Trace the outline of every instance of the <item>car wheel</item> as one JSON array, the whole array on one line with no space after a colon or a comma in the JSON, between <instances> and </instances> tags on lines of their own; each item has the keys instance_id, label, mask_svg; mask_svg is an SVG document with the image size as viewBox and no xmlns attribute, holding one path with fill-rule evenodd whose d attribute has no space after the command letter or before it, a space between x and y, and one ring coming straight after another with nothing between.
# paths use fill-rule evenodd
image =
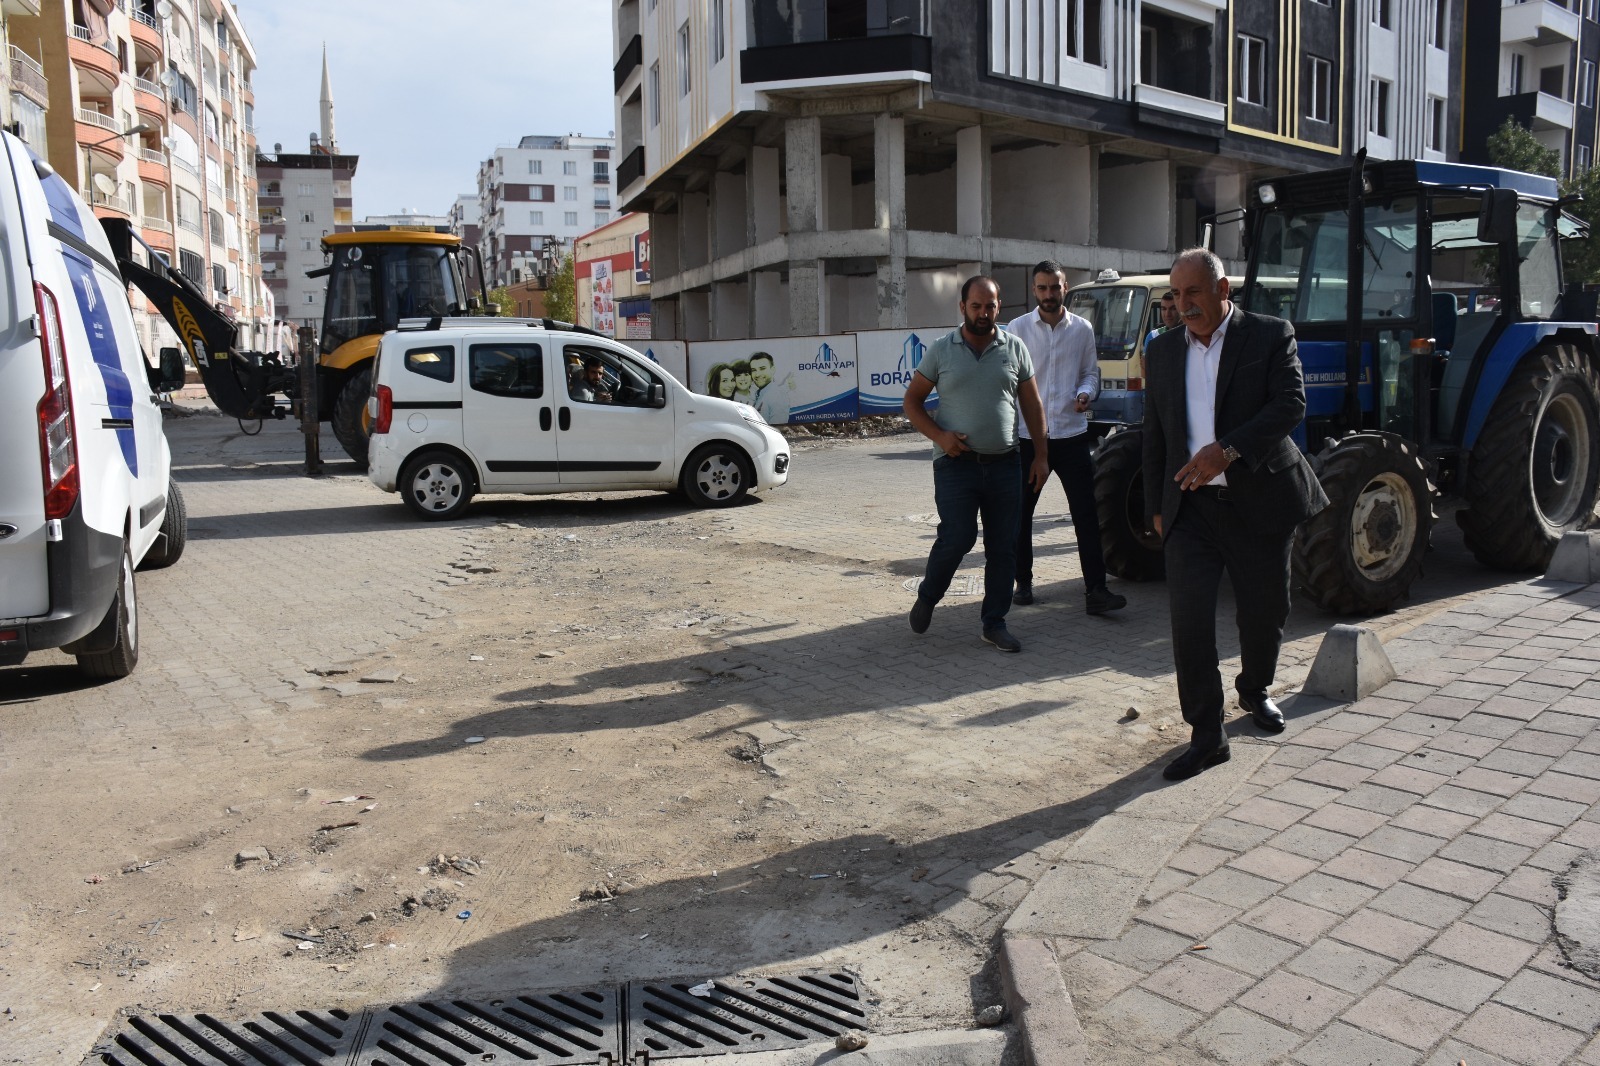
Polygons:
<instances>
[{"instance_id":1,"label":"car wheel","mask_svg":"<svg viewBox=\"0 0 1600 1066\"><path fill-rule=\"evenodd\" d=\"M692 503L701 507L729 507L743 500L754 485L754 471L751 462L742 450L733 445L719 442L705 445L693 452L685 464L680 480L683 491Z\"/></svg>"},{"instance_id":2,"label":"car wheel","mask_svg":"<svg viewBox=\"0 0 1600 1066\"><path fill-rule=\"evenodd\" d=\"M462 514L474 494L473 474L469 466L453 453L437 450L424 452L411 459L402 470L398 489L412 511L424 520L448 520Z\"/></svg>"},{"instance_id":3,"label":"car wheel","mask_svg":"<svg viewBox=\"0 0 1600 1066\"><path fill-rule=\"evenodd\" d=\"M156 542L146 554L140 565L141 569L150 570L168 567L176 563L184 552L187 538L187 522L186 505L178 483L170 480L166 510Z\"/></svg>"},{"instance_id":4,"label":"car wheel","mask_svg":"<svg viewBox=\"0 0 1600 1066\"><path fill-rule=\"evenodd\" d=\"M111 628L115 640L107 651L79 653L76 657L80 670L90 678L116 680L129 676L137 664L139 652L139 624L134 567L129 546L124 545L117 592L100 629Z\"/></svg>"}]
</instances>

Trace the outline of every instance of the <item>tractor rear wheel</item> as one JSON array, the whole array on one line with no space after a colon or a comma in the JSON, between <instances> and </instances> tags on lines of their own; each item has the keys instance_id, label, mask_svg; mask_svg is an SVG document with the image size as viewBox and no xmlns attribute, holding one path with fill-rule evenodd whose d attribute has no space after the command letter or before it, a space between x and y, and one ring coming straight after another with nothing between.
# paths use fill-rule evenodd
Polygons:
<instances>
[{"instance_id":1,"label":"tractor rear wheel","mask_svg":"<svg viewBox=\"0 0 1600 1066\"><path fill-rule=\"evenodd\" d=\"M1165 575L1163 550L1159 536L1147 531L1142 480L1142 429L1123 429L1103 438L1095 453L1095 481L1096 516L1100 528L1105 565L1110 573L1123 579L1142 582L1162 579Z\"/></svg>"},{"instance_id":2,"label":"tractor rear wheel","mask_svg":"<svg viewBox=\"0 0 1600 1066\"><path fill-rule=\"evenodd\" d=\"M1588 357L1565 343L1539 349L1522 359L1498 396L1472 452L1464 494L1468 506L1457 514L1467 546L1482 564L1509 571L1540 571L1547 565L1563 533L1586 528L1592 523L1600 477L1600 377Z\"/></svg>"},{"instance_id":3,"label":"tractor rear wheel","mask_svg":"<svg viewBox=\"0 0 1600 1066\"><path fill-rule=\"evenodd\" d=\"M365 471L368 463L368 443L370 436L370 421L367 405L372 383L372 364L370 360L363 368L346 379L335 400L332 413L332 428L337 439L349 456Z\"/></svg>"},{"instance_id":4,"label":"tractor rear wheel","mask_svg":"<svg viewBox=\"0 0 1600 1066\"><path fill-rule=\"evenodd\" d=\"M1333 443L1310 461L1331 503L1299 527L1291 554L1292 573L1302 592L1322 609L1343 614L1377 614L1391 609L1407 592L1420 573L1432 526L1434 490L1415 446L1394 434L1364 431Z\"/></svg>"}]
</instances>

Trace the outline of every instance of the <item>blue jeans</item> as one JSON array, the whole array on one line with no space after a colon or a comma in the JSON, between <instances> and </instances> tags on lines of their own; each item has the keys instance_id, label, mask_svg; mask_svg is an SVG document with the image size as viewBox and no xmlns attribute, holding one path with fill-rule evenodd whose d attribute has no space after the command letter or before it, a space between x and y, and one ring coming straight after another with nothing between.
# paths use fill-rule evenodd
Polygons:
<instances>
[{"instance_id":1,"label":"blue jeans","mask_svg":"<svg viewBox=\"0 0 1600 1066\"><path fill-rule=\"evenodd\" d=\"M942 599L965 555L976 544L979 515L982 519L985 562L985 591L982 607L982 625L985 630L1003 627L1011 602L1016 560L1016 540L1022 505L1023 479L1019 458L1014 454L1007 459L988 463L939 455L934 461L935 503L940 520L936 540L930 552L919 597L933 604Z\"/></svg>"}]
</instances>

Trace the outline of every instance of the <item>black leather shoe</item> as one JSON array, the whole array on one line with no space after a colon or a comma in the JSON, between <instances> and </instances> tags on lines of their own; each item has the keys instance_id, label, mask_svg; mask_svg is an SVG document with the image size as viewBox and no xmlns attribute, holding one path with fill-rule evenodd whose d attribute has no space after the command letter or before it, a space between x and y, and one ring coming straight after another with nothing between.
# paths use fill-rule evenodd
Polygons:
<instances>
[{"instance_id":1,"label":"black leather shoe","mask_svg":"<svg viewBox=\"0 0 1600 1066\"><path fill-rule=\"evenodd\" d=\"M1014 605L1024 606L1033 604L1035 600L1031 583L1019 583L1013 594L1012 601Z\"/></svg>"},{"instance_id":2,"label":"black leather shoe","mask_svg":"<svg viewBox=\"0 0 1600 1066\"><path fill-rule=\"evenodd\" d=\"M925 632L929 627L935 604L919 596L909 614L909 624L913 632L920 634Z\"/></svg>"},{"instance_id":3,"label":"black leather shoe","mask_svg":"<svg viewBox=\"0 0 1600 1066\"><path fill-rule=\"evenodd\" d=\"M1197 753L1195 748L1191 747L1163 769L1163 777L1170 781L1179 781L1194 777L1209 768L1229 761L1231 757L1230 748L1225 745L1204 754Z\"/></svg>"},{"instance_id":4,"label":"black leather shoe","mask_svg":"<svg viewBox=\"0 0 1600 1066\"><path fill-rule=\"evenodd\" d=\"M1102 615L1112 611L1121 609L1127 605L1127 599L1122 595L1111 591L1103 585L1095 589L1089 590L1086 595L1086 612L1090 615Z\"/></svg>"},{"instance_id":5,"label":"black leather shoe","mask_svg":"<svg viewBox=\"0 0 1600 1066\"><path fill-rule=\"evenodd\" d=\"M1018 640L1010 634L1007 628L1002 626L984 630L981 639L1003 652L1013 653L1020 652L1022 646Z\"/></svg>"},{"instance_id":6,"label":"black leather shoe","mask_svg":"<svg viewBox=\"0 0 1600 1066\"><path fill-rule=\"evenodd\" d=\"M1268 695L1248 696L1242 694L1238 697L1240 707L1249 712L1254 723L1265 732L1276 734L1282 732L1285 727L1285 717L1272 699Z\"/></svg>"}]
</instances>

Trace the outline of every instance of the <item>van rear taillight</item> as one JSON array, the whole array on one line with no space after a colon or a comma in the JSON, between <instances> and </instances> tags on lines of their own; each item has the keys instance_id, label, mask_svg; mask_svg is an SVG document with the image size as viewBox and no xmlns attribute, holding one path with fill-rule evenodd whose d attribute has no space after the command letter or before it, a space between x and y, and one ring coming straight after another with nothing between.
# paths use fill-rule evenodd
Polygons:
<instances>
[{"instance_id":1,"label":"van rear taillight","mask_svg":"<svg viewBox=\"0 0 1600 1066\"><path fill-rule=\"evenodd\" d=\"M386 434L391 430L393 407L392 391L390 387L379 384L376 388L376 411L373 419L372 434Z\"/></svg>"},{"instance_id":2,"label":"van rear taillight","mask_svg":"<svg viewBox=\"0 0 1600 1066\"><path fill-rule=\"evenodd\" d=\"M48 520L65 518L76 504L79 492L79 477L70 383L57 300L43 285L35 283L36 306L45 376L45 392L37 407L45 492L45 515Z\"/></svg>"}]
</instances>

